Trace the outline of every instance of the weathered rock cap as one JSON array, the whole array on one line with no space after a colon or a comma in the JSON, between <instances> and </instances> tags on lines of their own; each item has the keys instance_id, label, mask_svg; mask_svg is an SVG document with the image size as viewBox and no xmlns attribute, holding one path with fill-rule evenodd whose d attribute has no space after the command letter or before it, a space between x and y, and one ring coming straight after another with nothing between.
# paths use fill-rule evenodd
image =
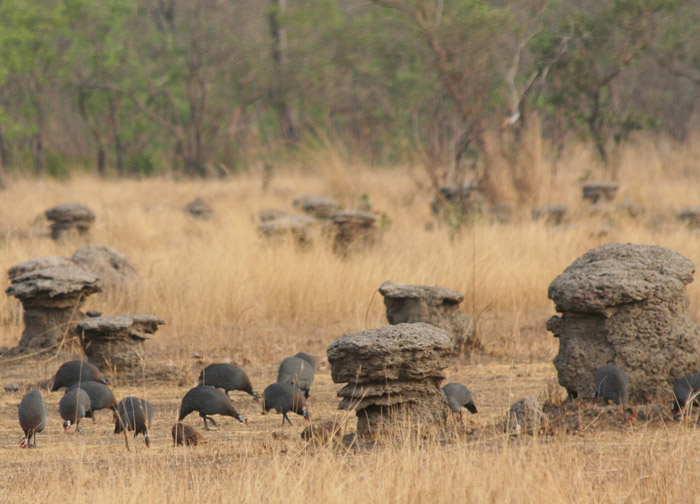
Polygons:
<instances>
[{"instance_id":1,"label":"weathered rock cap","mask_svg":"<svg viewBox=\"0 0 700 504\"><path fill-rule=\"evenodd\" d=\"M86 222L93 222L95 219L95 214L93 210L83 205L76 203L66 203L47 209L44 213L47 219L50 221L61 223Z\"/></svg>"},{"instance_id":2,"label":"weathered rock cap","mask_svg":"<svg viewBox=\"0 0 700 504\"><path fill-rule=\"evenodd\" d=\"M655 246L632 244L610 243L595 249L590 250L576 260L549 285L548 297L554 301L558 312L603 313L608 309L623 304L644 301L662 301L678 295L684 291L686 285L692 282L695 269L693 263L687 258L671 249Z\"/></svg>"},{"instance_id":3,"label":"weathered rock cap","mask_svg":"<svg viewBox=\"0 0 700 504\"><path fill-rule=\"evenodd\" d=\"M532 216L533 220L543 220L546 222L553 224L561 224L563 221L568 211L567 207L563 205L547 205L536 208L532 212Z\"/></svg>"},{"instance_id":4,"label":"weathered rock cap","mask_svg":"<svg viewBox=\"0 0 700 504\"><path fill-rule=\"evenodd\" d=\"M189 203L184 207L184 211L188 213L193 217L202 219L206 220L212 218L213 211L210 205L201 197L197 197L197 198Z\"/></svg>"},{"instance_id":5,"label":"weathered rock cap","mask_svg":"<svg viewBox=\"0 0 700 504\"><path fill-rule=\"evenodd\" d=\"M303 215L287 215L275 219L262 222L258 225L257 229L262 235L269 236L274 236L290 232L297 233L306 232L314 222L313 218Z\"/></svg>"},{"instance_id":6,"label":"weathered rock cap","mask_svg":"<svg viewBox=\"0 0 700 504\"><path fill-rule=\"evenodd\" d=\"M86 318L76 325L76 332L79 334L85 334L86 337L95 337L99 339L109 339L111 335L122 337L130 337L141 340L149 339L151 334L155 333L159 325L164 325L165 321L159 317L151 315L136 314L134 315L104 316Z\"/></svg>"},{"instance_id":7,"label":"weathered rock cap","mask_svg":"<svg viewBox=\"0 0 700 504\"><path fill-rule=\"evenodd\" d=\"M13 278L10 287L5 291L8 295L16 297L24 303L33 299L52 299L59 305L62 298L74 298L80 295L88 295L101 291L101 283L98 276L77 266L69 266L65 267L56 267L33 270Z\"/></svg>"},{"instance_id":8,"label":"weathered rock cap","mask_svg":"<svg viewBox=\"0 0 700 504\"><path fill-rule=\"evenodd\" d=\"M428 286L397 283L389 281L385 281L379 288L379 292L386 298L395 298L402 299L406 298L421 299L428 299L436 301L439 303L450 304L460 304L464 299L464 295L457 291L440 286Z\"/></svg>"},{"instance_id":9,"label":"weathered rock cap","mask_svg":"<svg viewBox=\"0 0 700 504\"><path fill-rule=\"evenodd\" d=\"M583 199L589 200L594 203L598 202L601 199L608 201L612 201L614 198L619 188L619 184L614 182L599 182L586 184L582 187Z\"/></svg>"},{"instance_id":10,"label":"weathered rock cap","mask_svg":"<svg viewBox=\"0 0 700 504\"><path fill-rule=\"evenodd\" d=\"M112 247L101 245L86 245L76 250L71 259L77 265L99 276L105 286L121 289L125 291L131 286L139 282L138 272L125 256Z\"/></svg>"},{"instance_id":11,"label":"weathered rock cap","mask_svg":"<svg viewBox=\"0 0 700 504\"><path fill-rule=\"evenodd\" d=\"M50 256L33 259L16 264L9 268L8 272L8 276L11 281L15 278L21 275L32 271L50 268L74 267L75 263L65 257L56 255L57 256Z\"/></svg>"},{"instance_id":12,"label":"weathered rock cap","mask_svg":"<svg viewBox=\"0 0 700 504\"><path fill-rule=\"evenodd\" d=\"M445 330L424 323L401 324L371 329L346 335L331 343L327 351L332 373L332 379L337 383L351 382L355 383L382 382L389 380L422 380L428 378L444 378L443 370L447 367L447 358L452 352L452 341Z\"/></svg>"},{"instance_id":13,"label":"weathered rock cap","mask_svg":"<svg viewBox=\"0 0 700 504\"><path fill-rule=\"evenodd\" d=\"M274 220L280 218L285 217L290 215L290 213L284 210L275 208L266 208L268 209L263 209L258 212L258 220L261 222L266 222Z\"/></svg>"},{"instance_id":14,"label":"weathered rock cap","mask_svg":"<svg viewBox=\"0 0 700 504\"><path fill-rule=\"evenodd\" d=\"M339 211L341 212L336 212L331 215L331 220L335 223L340 225L344 224L348 224L360 227L365 226L370 227L376 222L377 218L373 213L362 211Z\"/></svg>"},{"instance_id":15,"label":"weathered rock cap","mask_svg":"<svg viewBox=\"0 0 700 504\"><path fill-rule=\"evenodd\" d=\"M293 206L302 210L307 213L317 217L330 217L337 208L338 204L334 199L326 196L312 195L306 195L293 200Z\"/></svg>"},{"instance_id":16,"label":"weathered rock cap","mask_svg":"<svg viewBox=\"0 0 700 504\"><path fill-rule=\"evenodd\" d=\"M689 227L694 228L700 227L700 206L689 206L681 209L676 212L677 219L685 224Z\"/></svg>"}]
</instances>

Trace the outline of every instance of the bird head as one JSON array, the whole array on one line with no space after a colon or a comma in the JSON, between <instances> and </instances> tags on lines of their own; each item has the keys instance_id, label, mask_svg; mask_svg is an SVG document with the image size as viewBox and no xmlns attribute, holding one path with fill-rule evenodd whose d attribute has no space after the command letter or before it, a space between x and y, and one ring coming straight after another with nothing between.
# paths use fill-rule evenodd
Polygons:
<instances>
[{"instance_id":1,"label":"bird head","mask_svg":"<svg viewBox=\"0 0 700 504\"><path fill-rule=\"evenodd\" d=\"M73 423L69 420L66 420L63 424L64 432L68 430L72 424Z\"/></svg>"},{"instance_id":2,"label":"bird head","mask_svg":"<svg viewBox=\"0 0 700 504\"><path fill-rule=\"evenodd\" d=\"M99 381L103 384L107 385L111 385L111 381L108 378L104 377Z\"/></svg>"},{"instance_id":3,"label":"bird head","mask_svg":"<svg viewBox=\"0 0 700 504\"><path fill-rule=\"evenodd\" d=\"M259 403L261 402L259 394L257 392L253 392L252 394L254 402Z\"/></svg>"},{"instance_id":4,"label":"bird head","mask_svg":"<svg viewBox=\"0 0 700 504\"><path fill-rule=\"evenodd\" d=\"M248 421L247 420L242 414L238 414L236 418L237 418L239 422L243 424L248 425Z\"/></svg>"},{"instance_id":5,"label":"bird head","mask_svg":"<svg viewBox=\"0 0 700 504\"><path fill-rule=\"evenodd\" d=\"M146 446L150 448L150 438L148 433L145 433L144 436L144 441L146 445Z\"/></svg>"},{"instance_id":6,"label":"bird head","mask_svg":"<svg viewBox=\"0 0 700 504\"><path fill-rule=\"evenodd\" d=\"M301 413L304 419L306 420L310 420L310 417L308 412L306 408L304 408Z\"/></svg>"},{"instance_id":7,"label":"bird head","mask_svg":"<svg viewBox=\"0 0 700 504\"><path fill-rule=\"evenodd\" d=\"M20 448L27 448L28 446L28 437L24 437L20 443Z\"/></svg>"}]
</instances>

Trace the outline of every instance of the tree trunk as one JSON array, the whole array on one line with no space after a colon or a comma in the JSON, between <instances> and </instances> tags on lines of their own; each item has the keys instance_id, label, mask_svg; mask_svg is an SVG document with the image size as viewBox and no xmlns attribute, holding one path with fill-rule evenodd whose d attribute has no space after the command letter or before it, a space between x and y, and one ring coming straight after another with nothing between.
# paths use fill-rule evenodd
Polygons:
<instances>
[{"instance_id":1,"label":"tree trunk","mask_svg":"<svg viewBox=\"0 0 700 504\"><path fill-rule=\"evenodd\" d=\"M271 102L277 114L280 128L284 137L289 141L295 143L299 138L299 129L296 117L287 100L287 94L284 83L286 79L285 72L287 44L287 31L280 22L280 17L286 9L288 0L272 0L273 7L270 11L268 17L270 32L273 40L272 51L272 57L276 73L275 82L271 90Z\"/></svg>"},{"instance_id":2,"label":"tree trunk","mask_svg":"<svg viewBox=\"0 0 700 504\"><path fill-rule=\"evenodd\" d=\"M5 189L6 187L6 169L9 164L9 152L6 139L5 137L4 130L0 124L0 190Z\"/></svg>"},{"instance_id":3,"label":"tree trunk","mask_svg":"<svg viewBox=\"0 0 700 504\"><path fill-rule=\"evenodd\" d=\"M121 139L119 133L119 119L118 115L119 105L121 97L114 93L110 98L109 103L110 114L109 123L114 146L115 154L116 166L119 176L125 176L125 170L123 158L123 148L121 144Z\"/></svg>"}]
</instances>

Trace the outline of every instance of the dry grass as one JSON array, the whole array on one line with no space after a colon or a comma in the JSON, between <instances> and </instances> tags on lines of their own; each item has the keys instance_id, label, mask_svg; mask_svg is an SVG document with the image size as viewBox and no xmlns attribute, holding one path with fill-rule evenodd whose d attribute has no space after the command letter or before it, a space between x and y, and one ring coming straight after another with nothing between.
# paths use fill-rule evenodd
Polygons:
<instances>
[{"instance_id":1,"label":"dry grass","mask_svg":"<svg viewBox=\"0 0 700 504\"><path fill-rule=\"evenodd\" d=\"M155 372L136 380L114 380L118 397L134 394L146 397L157 407L153 448L124 452L122 439L113 435L105 413L94 426L87 421L84 435L62 434L56 410L60 394L47 394L51 419L38 450L17 450L20 435L15 411L21 395L0 395L0 501L14 503L62 498L75 502L283 501L288 502L449 502L459 499L477 502L691 502L699 463L692 447L700 435L694 428L673 426L569 437L508 441L506 436L378 448L367 454L331 448L306 449L299 438L300 417L284 440L272 435L280 431L278 416L263 417L245 396L236 400L252 422L247 428L226 420L218 434L206 434L210 444L192 449L171 448L169 433L179 401L202 367L190 357L195 351L215 360L229 358L246 366L258 390L273 380L277 361L302 349L324 357L326 345L344 333L385 324L384 306L376 290L384 280L443 285L466 293L463 311L479 315L479 332L487 353L449 365L449 380L462 381L475 390L480 413L469 418L470 425L482 427L500 418L510 403L524 394L543 395L556 377L551 362L557 343L544 328L544 321L555 312L545 293L551 280L587 249L611 241L657 244L673 248L700 264L700 236L675 224L673 210L698 203L694 148L641 144L623 154L619 200L633 199L648 208L642 221L618 219L605 237L599 234L600 218L590 217L580 198L580 179L596 179L588 151L569 152L565 169L552 176L546 166L536 166L543 180L537 202L569 204L575 217L571 224L557 228L529 220L529 208L517 208L513 224L477 223L460 231L432 222L425 176L417 169L378 170L346 163L333 154L308 158L311 167L280 170L264 188L261 176L251 174L224 181L104 181L80 177L64 183L17 179L1 199L0 271L29 258L57 254L71 256L78 245L73 242L58 244L29 232L46 224L36 217L53 204L75 201L91 206L98 215L91 242L115 247L133 261L142 276L141 295L129 300L93 296L86 305L110 314L132 311L159 315L168 322L149 343L149 368L163 371L172 381L157 380ZM341 260L321 241L307 251L287 243L272 248L257 237L253 215L262 208L275 207L291 210L291 199L308 192L334 195L348 208L357 207L363 194L370 195L373 208L390 216L391 224L374 250ZM54 374L56 361L44 358L1 363L0 383L33 384ZM315 421L337 416L334 383L325 364L316 381L310 408ZM14 298L0 302L0 346L15 346L21 334L21 313ZM182 212L183 205L201 195L215 208L213 220L195 221ZM688 290L695 319L700 309L700 289L692 283Z\"/></svg>"}]
</instances>

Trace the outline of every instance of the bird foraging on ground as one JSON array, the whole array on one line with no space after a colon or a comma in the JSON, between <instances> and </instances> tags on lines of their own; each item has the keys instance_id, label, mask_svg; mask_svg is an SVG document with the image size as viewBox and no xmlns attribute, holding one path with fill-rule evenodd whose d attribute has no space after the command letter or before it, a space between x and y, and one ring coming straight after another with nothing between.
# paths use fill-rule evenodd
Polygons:
<instances>
[{"instance_id":1,"label":"bird foraging on ground","mask_svg":"<svg viewBox=\"0 0 700 504\"><path fill-rule=\"evenodd\" d=\"M152 405L147 400L134 397L127 397L119 402L117 410L114 414L115 429L113 434L118 434L127 431L134 431L134 439L139 433L143 434L146 446L150 447L150 439L149 432L154 416L154 411Z\"/></svg>"},{"instance_id":2,"label":"bird foraging on ground","mask_svg":"<svg viewBox=\"0 0 700 504\"><path fill-rule=\"evenodd\" d=\"M51 391L56 391L63 387L68 387L79 382L84 382L93 381L102 383L106 385L111 385L110 381L104 377L97 367L93 364L85 361L75 360L63 363L56 372Z\"/></svg>"},{"instance_id":3,"label":"bird foraging on ground","mask_svg":"<svg viewBox=\"0 0 700 504\"><path fill-rule=\"evenodd\" d=\"M679 378L674 384L674 401L672 405L672 411L678 415L690 400L695 405L700 405L700 399L697 397L700 392L700 373L689 373Z\"/></svg>"},{"instance_id":4,"label":"bird foraging on ground","mask_svg":"<svg viewBox=\"0 0 700 504\"><path fill-rule=\"evenodd\" d=\"M629 397L629 385L628 378L624 370L614 365L607 365L599 368L594 372L594 382L595 390L593 396L594 400L602 399L604 403L611 401L617 404L623 405L627 405Z\"/></svg>"},{"instance_id":5,"label":"bird foraging on ground","mask_svg":"<svg viewBox=\"0 0 700 504\"><path fill-rule=\"evenodd\" d=\"M44 399L42 395L38 390L34 389L26 394L23 398L19 406L18 413L20 425L24 432L25 437L19 445L23 448L30 447L28 448L36 447L36 434L43 431L45 429L47 417L47 407Z\"/></svg>"},{"instance_id":6,"label":"bird foraging on ground","mask_svg":"<svg viewBox=\"0 0 700 504\"><path fill-rule=\"evenodd\" d=\"M305 397L308 398L310 394L310 388L313 382L315 374L314 366L306 360L302 358L294 356L285 358L280 365L277 378L277 383L284 383L294 385L303 391Z\"/></svg>"},{"instance_id":7,"label":"bird foraging on ground","mask_svg":"<svg viewBox=\"0 0 700 504\"><path fill-rule=\"evenodd\" d=\"M472 392L463 385L458 383L449 383L442 387L442 389L447 399L450 410L455 414L459 414L460 423L462 423L462 408L465 408L473 414L478 413L472 397Z\"/></svg>"},{"instance_id":8,"label":"bird foraging on ground","mask_svg":"<svg viewBox=\"0 0 700 504\"><path fill-rule=\"evenodd\" d=\"M93 424L95 421L95 411L107 408L116 412L118 404L111 388L99 382L89 381L87 382L75 383L66 389L66 393L77 388L84 390L90 398L91 405L90 412L86 413L86 417L93 419Z\"/></svg>"},{"instance_id":9,"label":"bird foraging on ground","mask_svg":"<svg viewBox=\"0 0 700 504\"><path fill-rule=\"evenodd\" d=\"M206 422L210 421L215 427L217 424L210 415L217 415L230 416L237 419L241 423L247 425L247 420L243 415L238 413L229 398L223 390L206 385L195 387L187 392L183 398L180 407L178 421L182 421L185 417L194 411L199 412L199 416L204 420L205 430L211 430Z\"/></svg>"},{"instance_id":10,"label":"bird foraging on ground","mask_svg":"<svg viewBox=\"0 0 700 504\"><path fill-rule=\"evenodd\" d=\"M293 425L287 415L288 412L293 412L303 416L306 421L310 419L308 412L305 405L305 398L303 392L298 388L290 384L284 383L275 383L270 385L264 390L262 403L264 415L271 409L275 409L279 413L283 415L282 426L285 420L291 425Z\"/></svg>"},{"instance_id":11,"label":"bird foraging on ground","mask_svg":"<svg viewBox=\"0 0 700 504\"><path fill-rule=\"evenodd\" d=\"M63 427L66 432L72 425L76 425L76 431L80 433L79 423L81 419L91 413L91 402L87 393L78 387L64 394L59 403L59 411L61 416L64 420Z\"/></svg>"},{"instance_id":12,"label":"bird foraging on ground","mask_svg":"<svg viewBox=\"0 0 700 504\"><path fill-rule=\"evenodd\" d=\"M213 364L206 367L199 375L199 385L207 385L223 389L228 397L230 390L239 390L247 393L253 397L256 402L260 402L258 394L254 392L250 381L247 375L243 369L235 365L223 363Z\"/></svg>"}]
</instances>

